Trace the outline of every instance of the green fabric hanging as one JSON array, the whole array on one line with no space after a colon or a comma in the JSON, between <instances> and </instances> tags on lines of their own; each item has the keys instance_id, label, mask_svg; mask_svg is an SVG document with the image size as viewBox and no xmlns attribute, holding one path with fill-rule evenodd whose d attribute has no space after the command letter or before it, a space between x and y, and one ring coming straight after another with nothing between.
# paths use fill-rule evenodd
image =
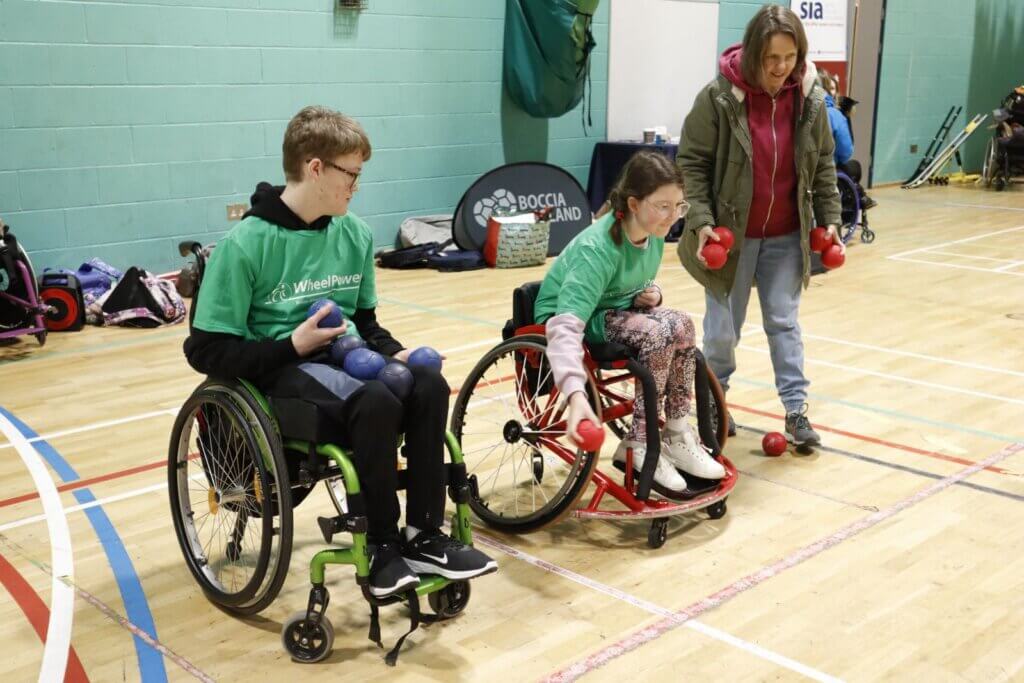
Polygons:
<instances>
[{"instance_id":1,"label":"green fabric hanging","mask_svg":"<svg viewBox=\"0 0 1024 683\"><path fill-rule=\"evenodd\" d=\"M530 115L542 118L558 117L571 110L583 99L590 68L590 56L595 44L590 28L592 19L600 0L507 0L504 45L504 82L511 98Z\"/></svg>"}]
</instances>

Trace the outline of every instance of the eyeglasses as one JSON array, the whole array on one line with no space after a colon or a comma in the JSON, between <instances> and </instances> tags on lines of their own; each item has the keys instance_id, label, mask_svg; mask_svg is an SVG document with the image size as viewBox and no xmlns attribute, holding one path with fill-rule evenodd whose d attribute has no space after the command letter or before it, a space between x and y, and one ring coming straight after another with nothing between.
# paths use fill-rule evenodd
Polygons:
<instances>
[{"instance_id":1,"label":"eyeglasses","mask_svg":"<svg viewBox=\"0 0 1024 683\"><path fill-rule=\"evenodd\" d=\"M358 188L359 179L363 172L352 172L328 160L321 160L327 166L345 174L351 178L351 187L353 190ZM310 158L307 163L312 160Z\"/></svg>"},{"instance_id":2,"label":"eyeglasses","mask_svg":"<svg viewBox=\"0 0 1024 683\"><path fill-rule=\"evenodd\" d=\"M690 203L684 200L674 204L667 202L654 203L646 199L644 201L656 211L662 218L667 218L673 215L680 216L685 215L690 207Z\"/></svg>"}]
</instances>

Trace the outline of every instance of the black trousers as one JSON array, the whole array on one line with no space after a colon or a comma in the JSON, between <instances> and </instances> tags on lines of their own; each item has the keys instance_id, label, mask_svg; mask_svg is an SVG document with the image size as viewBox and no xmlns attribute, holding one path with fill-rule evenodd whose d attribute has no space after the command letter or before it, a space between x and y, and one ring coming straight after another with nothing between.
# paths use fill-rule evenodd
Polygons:
<instances>
[{"instance_id":1,"label":"black trousers","mask_svg":"<svg viewBox=\"0 0 1024 683\"><path fill-rule=\"evenodd\" d=\"M409 396L402 402L382 383L376 380L361 382L351 378L337 367L322 362L305 362L282 369L262 385L263 392L273 397L301 399L316 406L338 430L329 440L351 450L366 504L370 539L381 540L397 536L400 508L397 493L397 447L399 435L405 434L403 453L407 460L407 524L422 529L440 528L444 517L446 475L444 443L450 392L449 385L438 371L420 367L410 367L416 383Z\"/></svg>"},{"instance_id":2,"label":"black trousers","mask_svg":"<svg viewBox=\"0 0 1024 683\"><path fill-rule=\"evenodd\" d=\"M859 187L862 175L862 168L860 163L854 159L850 159L845 163L841 164L837 164L837 169L842 171L852 179Z\"/></svg>"}]
</instances>

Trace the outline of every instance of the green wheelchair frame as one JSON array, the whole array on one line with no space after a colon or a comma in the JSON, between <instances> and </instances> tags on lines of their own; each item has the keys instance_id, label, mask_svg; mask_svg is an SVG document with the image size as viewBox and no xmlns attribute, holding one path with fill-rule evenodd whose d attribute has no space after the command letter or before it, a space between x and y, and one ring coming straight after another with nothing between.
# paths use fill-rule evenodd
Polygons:
<instances>
[{"instance_id":1,"label":"green wheelchair frame","mask_svg":"<svg viewBox=\"0 0 1024 683\"><path fill-rule=\"evenodd\" d=\"M424 616L424 622L455 617L465 609L470 595L469 582L432 575L422 576L414 590L380 599L369 593L370 564L366 539L367 523L359 479L349 452L336 445L282 434L279 421L266 397L248 381L209 378L196 389L178 412L171 435L168 460L168 489L175 532L189 570L209 600L231 614L246 616L257 614L274 601L287 575L292 543L292 513L318 482L323 481L339 514L317 519L326 543L331 544L335 533L351 532L352 544L349 548L329 547L314 554L309 566L311 586L307 608L287 618L282 629L282 644L296 662L316 662L325 659L333 649L334 629L325 613L329 597L325 582L327 565L352 565L363 594L371 608L370 639L381 646L377 607L407 601L411 614L410 634L420 624L418 597L426 595L435 616ZM446 435L448 495L455 504L450 533L463 544L472 545L469 504L471 491L458 441L449 431ZM385 658L394 665L405 634ZM209 523L224 511L234 514L229 524L224 518ZM345 502L340 501L336 484L343 481ZM224 538L201 539L204 530ZM301 427L295 430L300 437L308 434ZM251 561L252 576L246 575Z\"/></svg>"}]
</instances>

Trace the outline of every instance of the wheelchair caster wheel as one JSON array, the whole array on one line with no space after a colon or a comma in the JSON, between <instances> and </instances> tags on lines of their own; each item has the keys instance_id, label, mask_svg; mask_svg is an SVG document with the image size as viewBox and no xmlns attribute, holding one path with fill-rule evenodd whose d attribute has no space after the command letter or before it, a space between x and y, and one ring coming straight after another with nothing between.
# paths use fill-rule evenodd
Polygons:
<instances>
[{"instance_id":1,"label":"wheelchair caster wheel","mask_svg":"<svg viewBox=\"0 0 1024 683\"><path fill-rule=\"evenodd\" d=\"M303 610L294 614L285 621L282 630L282 642L285 649L290 655L294 661L302 663L314 663L325 659L332 651L334 639L334 629L328 618L324 615L320 616L318 623L312 623L307 617L307 612Z\"/></svg>"},{"instance_id":2,"label":"wheelchair caster wheel","mask_svg":"<svg viewBox=\"0 0 1024 683\"><path fill-rule=\"evenodd\" d=\"M229 541L225 549L226 557L232 562L237 562L241 555L241 549L240 544L238 544L233 541Z\"/></svg>"},{"instance_id":3,"label":"wheelchair caster wheel","mask_svg":"<svg viewBox=\"0 0 1024 683\"><path fill-rule=\"evenodd\" d=\"M723 499L707 507L706 511L710 519L715 520L720 519L725 516L727 509L726 499Z\"/></svg>"},{"instance_id":4,"label":"wheelchair caster wheel","mask_svg":"<svg viewBox=\"0 0 1024 683\"><path fill-rule=\"evenodd\" d=\"M667 526L668 520L665 518L659 518L652 521L651 527L648 534L648 544L653 550L663 546L667 538Z\"/></svg>"},{"instance_id":5,"label":"wheelchair caster wheel","mask_svg":"<svg viewBox=\"0 0 1024 683\"><path fill-rule=\"evenodd\" d=\"M428 594L428 604L435 614L444 619L454 618L463 611L469 602L470 594L470 584L466 581L456 581L437 591Z\"/></svg>"},{"instance_id":6,"label":"wheelchair caster wheel","mask_svg":"<svg viewBox=\"0 0 1024 683\"><path fill-rule=\"evenodd\" d=\"M861 235L861 241L864 243L869 244L874 241L876 236L874 231L867 229L863 229Z\"/></svg>"},{"instance_id":7,"label":"wheelchair caster wheel","mask_svg":"<svg viewBox=\"0 0 1024 683\"><path fill-rule=\"evenodd\" d=\"M544 473L544 464L543 455L538 452L534 452L532 458L532 466L534 481L539 484L542 481Z\"/></svg>"}]
</instances>

